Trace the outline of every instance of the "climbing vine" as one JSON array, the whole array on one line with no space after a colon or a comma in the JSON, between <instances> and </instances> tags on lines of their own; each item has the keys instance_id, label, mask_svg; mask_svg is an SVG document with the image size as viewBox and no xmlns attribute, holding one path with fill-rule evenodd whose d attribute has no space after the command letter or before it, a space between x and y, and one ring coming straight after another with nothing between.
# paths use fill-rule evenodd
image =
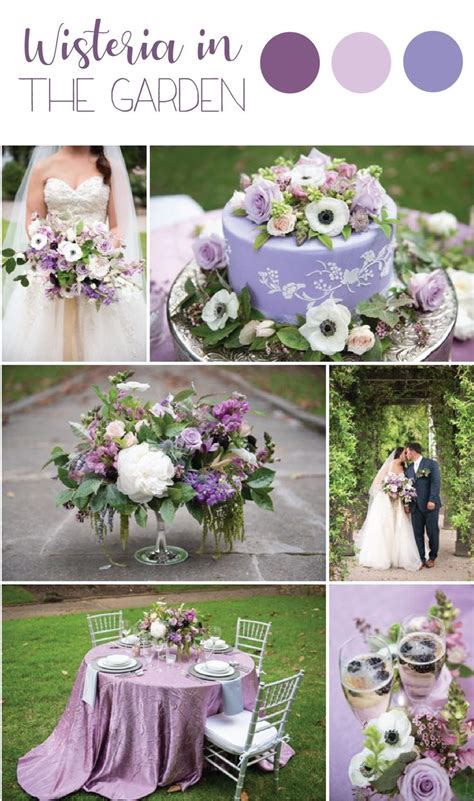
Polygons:
<instances>
[{"instance_id":1,"label":"climbing vine","mask_svg":"<svg viewBox=\"0 0 474 801\"><path fill-rule=\"evenodd\" d=\"M347 574L347 556L353 553L353 536L363 521L367 505L369 487L375 473L392 448L411 439L421 442L427 453L429 416L428 411L430 407L442 477L442 498L448 505L450 523L456 529L461 540L471 548L472 512L474 417L474 372L472 367L428 366L367 367L343 365L331 368L330 397L330 570L332 579L343 580Z\"/></svg>"}]
</instances>

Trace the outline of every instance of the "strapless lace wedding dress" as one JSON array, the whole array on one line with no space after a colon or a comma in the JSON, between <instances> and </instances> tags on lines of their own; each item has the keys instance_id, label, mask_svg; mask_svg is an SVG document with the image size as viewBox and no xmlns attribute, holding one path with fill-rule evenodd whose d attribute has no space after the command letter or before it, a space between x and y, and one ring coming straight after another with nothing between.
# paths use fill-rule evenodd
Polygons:
<instances>
[{"instance_id":1,"label":"strapless lace wedding dress","mask_svg":"<svg viewBox=\"0 0 474 801\"><path fill-rule=\"evenodd\" d=\"M358 559L360 565L380 570L387 570L392 567L404 569L408 571L415 571L419 569L421 562L415 539L410 515L405 512L400 499L393 500L380 489L374 496L369 506L367 516L355 544L360 548Z\"/></svg>"},{"instance_id":2,"label":"strapless lace wedding dress","mask_svg":"<svg viewBox=\"0 0 474 801\"><path fill-rule=\"evenodd\" d=\"M146 309L145 296L141 288L116 303L98 309L84 297L51 300L45 297L41 283L32 281L27 289L16 284L9 301L3 323L3 357L5 361L146 361ZM44 199L48 212L83 220L88 223L106 222L110 188L103 182L102 176L93 176L82 183L75 189L61 179L49 178L44 185Z\"/></svg>"}]
</instances>

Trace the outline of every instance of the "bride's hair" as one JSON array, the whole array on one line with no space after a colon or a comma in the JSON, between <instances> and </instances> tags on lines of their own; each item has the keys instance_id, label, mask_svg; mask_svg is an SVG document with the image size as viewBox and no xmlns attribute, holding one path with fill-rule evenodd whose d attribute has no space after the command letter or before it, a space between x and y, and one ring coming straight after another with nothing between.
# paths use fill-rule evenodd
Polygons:
<instances>
[{"instance_id":1,"label":"bride's hair","mask_svg":"<svg viewBox=\"0 0 474 801\"><path fill-rule=\"evenodd\" d=\"M399 458L402 453L405 449L405 448L400 446L395 449L393 458L395 459Z\"/></svg>"},{"instance_id":2,"label":"bride's hair","mask_svg":"<svg viewBox=\"0 0 474 801\"><path fill-rule=\"evenodd\" d=\"M109 186L111 179L112 171L110 163L104 152L104 146L90 146L91 155L97 155L96 165L99 172L103 177L104 183Z\"/></svg>"}]
</instances>

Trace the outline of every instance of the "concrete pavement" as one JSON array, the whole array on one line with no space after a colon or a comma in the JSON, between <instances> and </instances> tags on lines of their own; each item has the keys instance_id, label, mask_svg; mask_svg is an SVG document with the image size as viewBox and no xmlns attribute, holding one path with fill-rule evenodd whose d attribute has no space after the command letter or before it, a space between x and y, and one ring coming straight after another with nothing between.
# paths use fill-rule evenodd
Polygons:
<instances>
[{"instance_id":1,"label":"concrete pavement","mask_svg":"<svg viewBox=\"0 0 474 801\"><path fill-rule=\"evenodd\" d=\"M142 567L133 558L134 551L154 541L153 527L143 530L132 524L129 544L124 555L115 534L110 537L108 547L113 559L127 562L128 568L106 567L107 562L88 524L78 524L74 513L55 507L55 496L59 488L57 482L51 480L52 468L40 469L55 444L72 447L75 440L67 424L96 402L92 390L81 387L70 395L60 395L51 403L10 415L4 427L3 450L3 579L7 581L286 581L323 581L325 576L325 441L323 436L264 401L250 396L251 407L263 412L265 416L249 416L258 435L269 429L277 441L279 461L273 496L275 508L274 514L262 511L253 504L246 504L246 541L236 544L234 552L215 561L211 541L202 556L196 553L200 543L200 528L184 509L179 512L168 533L169 542L186 548L191 556L187 561L173 568ZM136 367L135 378L150 383L149 397L161 398L195 381L199 394L227 393L233 390L232 368L203 365ZM103 368L103 385L112 370L111 366ZM289 377L291 381L291 367L286 367Z\"/></svg>"}]
</instances>

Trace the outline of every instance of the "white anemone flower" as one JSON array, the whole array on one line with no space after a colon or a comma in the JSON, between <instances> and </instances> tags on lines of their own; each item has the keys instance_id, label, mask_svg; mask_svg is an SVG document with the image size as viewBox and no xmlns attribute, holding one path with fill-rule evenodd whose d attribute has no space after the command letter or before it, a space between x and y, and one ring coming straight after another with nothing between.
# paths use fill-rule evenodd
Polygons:
<instances>
[{"instance_id":1,"label":"white anemone flower","mask_svg":"<svg viewBox=\"0 0 474 801\"><path fill-rule=\"evenodd\" d=\"M229 293L227 290L223 289L216 292L213 296L205 305L202 312L202 318L211 330L216 331L224 328L229 318L236 320L238 314L239 304L238 298L235 292Z\"/></svg>"},{"instance_id":2,"label":"white anemone flower","mask_svg":"<svg viewBox=\"0 0 474 801\"><path fill-rule=\"evenodd\" d=\"M81 258L82 254L82 249L78 244L70 242L64 242L60 245L58 249L68 263L73 263L77 261Z\"/></svg>"},{"instance_id":3,"label":"white anemone flower","mask_svg":"<svg viewBox=\"0 0 474 801\"><path fill-rule=\"evenodd\" d=\"M312 350L321 352L326 355L333 355L343 350L347 341L351 316L349 309L333 300L325 300L321 305L308 309L306 316L306 323L299 328L299 332L309 343Z\"/></svg>"},{"instance_id":4,"label":"white anemone flower","mask_svg":"<svg viewBox=\"0 0 474 801\"><path fill-rule=\"evenodd\" d=\"M296 164L289 173L291 187L307 187L316 188L322 185L325 180L325 171L324 167L312 163Z\"/></svg>"},{"instance_id":5,"label":"white anemone flower","mask_svg":"<svg viewBox=\"0 0 474 801\"><path fill-rule=\"evenodd\" d=\"M30 244L33 249L37 251L42 250L46 245L48 241L47 237L43 234L39 233L35 233L31 239Z\"/></svg>"},{"instance_id":6,"label":"white anemone flower","mask_svg":"<svg viewBox=\"0 0 474 801\"><path fill-rule=\"evenodd\" d=\"M384 746L383 757L389 760L395 760L402 753L412 752L414 745L414 738L411 734L412 726L410 721L405 713L400 709L394 709L381 715L376 719L371 720L368 725L375 727L379 733Z\"/></svg>"},{"instance_id":7,"label":"white anemone flower","mask_svg":"<svg viewBox=\"0 0 474 801\"><path fill-rule=\"evenodd\" d=\"M353 756L350 762L348 770L349 778L351 782L352 786L363 788L367 787L378 777L378 773L374 771L371 765L374 759L374 756L370 750L365 748L360 752Z\"/></svg>"},{"instance_id":8,"label":"white anemone flower","mask_svg":"<svg viewBox=\"0 0 474 801\"><path fill-rule=\"evenodd\" d=\"M347 204L343 201L336 198L326 197L317 201L313 201L306 206L305 214L311 229L316 232L321 234L325 234L331 237L339 235L342 231L344 227L349 221L350 213Z\"/></svg>"}]
</instances>

